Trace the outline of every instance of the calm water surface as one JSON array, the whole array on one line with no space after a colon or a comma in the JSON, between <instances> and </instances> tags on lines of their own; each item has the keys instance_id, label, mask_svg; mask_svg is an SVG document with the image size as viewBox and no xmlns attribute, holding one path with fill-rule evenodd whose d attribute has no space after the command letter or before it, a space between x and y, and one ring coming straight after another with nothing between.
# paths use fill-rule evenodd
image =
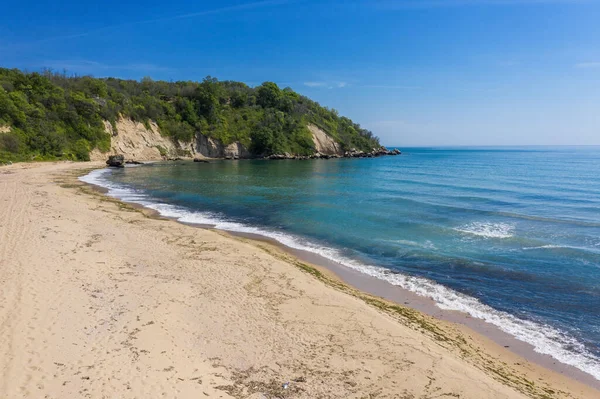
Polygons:
<instances>
[{"instance_id":1,"label":"calm water surface","mask_svg":"<svg viewBox=\"0 0 600 399\"><path fill-rule=\"evenodd\" d=\"M537 351L548 354L600 378L600 147L564 148L452 149L405 149L402 156L365 159L294 161L221 161L210 163L161 163L121 170L94 172L87 180L110 188L110 194L129 201L138 202L186 222L213 224L222 229L258 233L275 238L289 246L313 251L350 267L435 299L441 308L461 310L492 323L518 338L534 345Z\"/></svg>"}]
</instances>

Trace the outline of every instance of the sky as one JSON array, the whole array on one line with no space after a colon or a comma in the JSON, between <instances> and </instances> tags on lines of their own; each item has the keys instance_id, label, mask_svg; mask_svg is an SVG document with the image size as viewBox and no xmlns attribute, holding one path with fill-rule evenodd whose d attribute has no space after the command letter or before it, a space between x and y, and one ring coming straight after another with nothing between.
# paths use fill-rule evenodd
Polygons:
<instances>
[{"instance_id":1,"label":"sky","mask_svg":"<svg viewBox=\"0 0 600 399\"><path fill-rule=\"evenodd\" d=\"M5 4L0 29L0 66L35 71L46 68L75 74L136 79L148 76L156 80L200 80L209 75L222 80L239 80L253 86L269 80L290 87L372 130L385 145L409 146L520 145L600 145L600 0L288 0L162 1L152 0L123 2L114 0L91 2L68 0L24 0Z\"/></svg>"}]
</instances>

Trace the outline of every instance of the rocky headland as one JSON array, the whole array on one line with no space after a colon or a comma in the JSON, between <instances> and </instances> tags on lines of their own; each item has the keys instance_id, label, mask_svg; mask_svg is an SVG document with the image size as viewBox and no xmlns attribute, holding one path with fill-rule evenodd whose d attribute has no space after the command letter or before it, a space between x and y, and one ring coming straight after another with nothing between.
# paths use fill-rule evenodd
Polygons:
<instances>
[{"instance_id":1,"label":"rocky headland","mask_svg":"<svg viewBox=\"0 0 600 399\"><path fill-rule=\"evenodd\" d=\"M185 142L173 140L160 134L160 129L156 123L144 124L121 118L114 126L106 122L105 127L111 138L110 150L104 153L95 149L91 154L91 160L106 160L109 166L120 167L127 163L140 163L148 161L167 160L193 160L197 162L203 162L213 159L235 160L242 159L262 159L277 160L292 159L297 160L351 158L366 158L401 155L401 151L397 149L389 149L383 146L373 148L369 151L364 151L354 148L344 150L341 144L337 142L320 128L312 124L308 125L315 148L315 153L311 155L300 155L287 152L260 156L254 155L243 145L239 142L234 142L226 145L220 140L200 134L195 135L195 140Z\"/></svg>"}]
</instances>

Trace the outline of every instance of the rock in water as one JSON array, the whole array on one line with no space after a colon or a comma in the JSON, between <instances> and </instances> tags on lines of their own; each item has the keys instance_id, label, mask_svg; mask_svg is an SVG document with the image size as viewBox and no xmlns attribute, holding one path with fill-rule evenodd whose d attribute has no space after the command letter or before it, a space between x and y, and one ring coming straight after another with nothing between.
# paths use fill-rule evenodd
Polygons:
<instances>
[{"instance_id":1,"label":"rock in water","mask_svg":"<svg viewBox=\"0 0 600 399\"><path fill-rule=\"evenodd\" d=\"M113 156L109 156L108 160L106 162L107 165L113 167L124 167L125 159L124 160L124 155L111 155Z\"/></svg>"}]
</instances>

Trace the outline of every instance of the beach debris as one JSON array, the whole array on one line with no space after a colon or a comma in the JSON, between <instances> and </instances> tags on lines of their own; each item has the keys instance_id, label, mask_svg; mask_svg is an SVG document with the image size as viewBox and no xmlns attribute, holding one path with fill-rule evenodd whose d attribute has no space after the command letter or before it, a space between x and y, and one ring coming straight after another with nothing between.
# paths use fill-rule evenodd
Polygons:
<instances>
[{"instance_id":1,"label":"beach debris","mask_svg":"<svg viewBox=\"0 0 600 399\"><path fill-rule=\"evenodd\" d=\"M290 382L285 382L282 386L282 387L284 390L289 388L289 386Z\"/></svg>"}]
</instances>

